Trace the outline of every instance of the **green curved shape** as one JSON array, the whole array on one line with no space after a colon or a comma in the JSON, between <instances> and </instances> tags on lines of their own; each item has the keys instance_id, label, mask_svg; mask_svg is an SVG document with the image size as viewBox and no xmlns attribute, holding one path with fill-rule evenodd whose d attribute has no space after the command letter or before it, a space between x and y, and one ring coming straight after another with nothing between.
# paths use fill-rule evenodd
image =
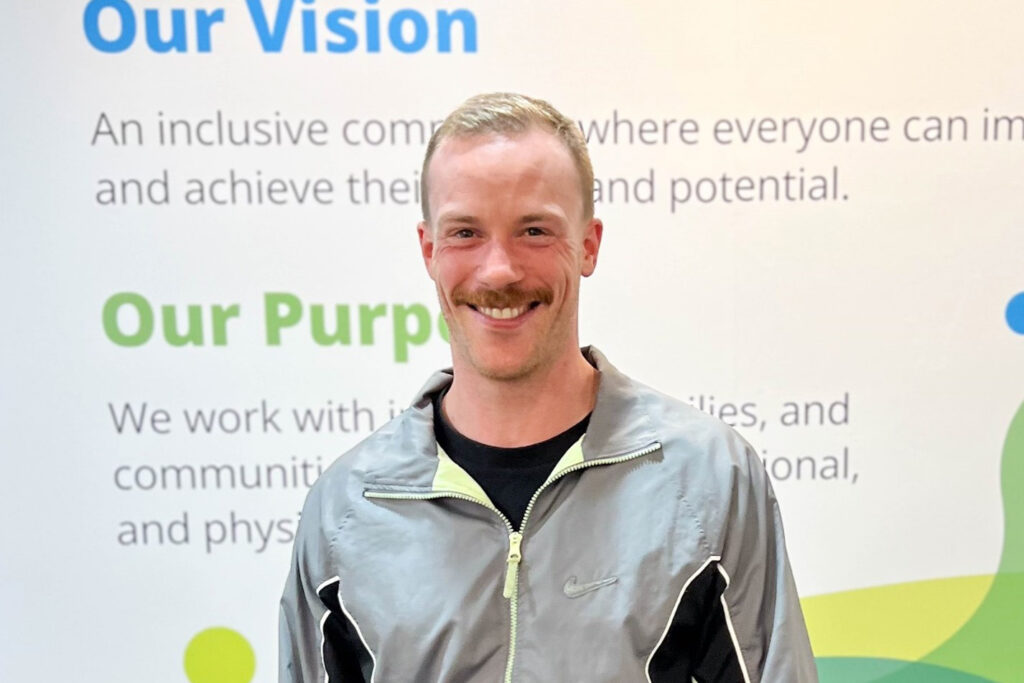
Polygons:
<instances>
[{"instance_id":1,"label":"green curved shape","mask_svg":"<svg viewBox=\"0 0 1024 683\"><path fill-rule=\"evenodd\" d=\"M878 658L820 658L816 660L821 683L994 683L990 679L984 678L968 673L930 664Z\"/></svg>"},{"instance_id":2,"label":"green curved shape","mask_svg":"<svg viewBox=\"0 0 1024 683\"><path fill-rule=\"evenodd\" d=\"M819 658L870 658L895 661L917 661L933 651L960 630L975 613L992 587L994 575L941 578L864 588L804 598L801 603L813 650Z\"/></svg>"},{"instance_id":3,"label":"green curved shape","mask_svg":"<svg viewBox=\"0 0 1024 683\"><path fill-rule=\"evenodd\" d=\"M989 591L975 613L956 634L925 657L922 661L987 677L999 683L1024 683L1024 556L1024 403L1022 403L1011 422L1002 453L1001 484L1005 521L1003 550L998 571Z\"/></svg>"}]
</instances>

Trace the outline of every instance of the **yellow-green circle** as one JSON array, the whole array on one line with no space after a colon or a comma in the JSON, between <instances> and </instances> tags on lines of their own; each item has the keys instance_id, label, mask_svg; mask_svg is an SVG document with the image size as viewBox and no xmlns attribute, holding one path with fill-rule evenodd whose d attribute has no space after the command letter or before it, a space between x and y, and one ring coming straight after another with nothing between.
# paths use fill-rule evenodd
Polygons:
<instances>
[{"instance_id":1,"label":"yellow-green circle","mask_svg":"<svg viewBox=\"0 0 1024 683\"><path fill-rule=\"evenodd\" d=\"M196 634L187 645L184 656L184 666L187 678L192 683L250 683L254 675L256 663L254 651L248 641L236 631L223 627L212 627L204 630Z\"/></svg>"}]
</instances>

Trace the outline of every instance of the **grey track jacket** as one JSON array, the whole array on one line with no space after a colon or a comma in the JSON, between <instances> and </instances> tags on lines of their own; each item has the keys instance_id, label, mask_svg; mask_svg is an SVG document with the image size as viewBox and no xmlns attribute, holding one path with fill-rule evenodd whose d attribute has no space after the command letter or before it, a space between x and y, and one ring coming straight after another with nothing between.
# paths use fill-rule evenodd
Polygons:
<instances>
[{"instance_id":1,"label":"grey track jacket","mask_svg":"<svg viewBox=\"0 0 1024 683\"><path fill-rule=\"evenodd\" d=\"M818 680L786 553L779 510L761 462L748 444L723 423L621 375L595 348L584 352L601 373L596 403L585 437L567 452L529 504L520 532L514 531L475 481L436 446L431 396L451 382L451 373L436 373L411 407L340 458L318 479L305 502L280 612L280 683L449 683L496 682L595 683L716 681L802 683Z\"/></svg>"}]
</instances>

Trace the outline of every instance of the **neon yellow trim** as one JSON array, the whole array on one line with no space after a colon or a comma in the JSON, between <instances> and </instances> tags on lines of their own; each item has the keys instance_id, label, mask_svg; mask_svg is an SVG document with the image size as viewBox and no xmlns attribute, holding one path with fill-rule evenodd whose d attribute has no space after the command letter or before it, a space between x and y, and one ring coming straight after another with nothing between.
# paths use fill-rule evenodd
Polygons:
<instances>
[{"instance_id":1,"label":"neon yellow trim","mask_svg":"<svg viewBox=\"0 0 1024 683\"><path fill-rule=\"evenodd\" d=\"M995 577L991 575L926 580L853 590L804 598L801 602L814 653L819 657L874 657L916 661L945 641L968 620L988 591Z\"/></svg>"},{"instance_id":2,"label":"neon yellow trim","mask_svg":"<svg viewBox=\"0 0 1024 683\"><path fill-rule=\"evenodd\" d=\"M438 445L438 455L439 463L432 484L433 490L439 490L457 492L483 502L489 507L494 508L493 504L482 488L467 472L451 459L449 455Z\"/></svg>"},{"instance_id":3,"label":"neon yellow trim","mask_svg":"<svg viewBox=\"0 0 1024 683\"><path fill-rule=\"evenodd\" d=\"M554 479L560 476L564 470L576 466L584 461L582 446L584 435L568 449L556 464L546 481L545 484L549 483Z\"/></svg>"}]
</instances>

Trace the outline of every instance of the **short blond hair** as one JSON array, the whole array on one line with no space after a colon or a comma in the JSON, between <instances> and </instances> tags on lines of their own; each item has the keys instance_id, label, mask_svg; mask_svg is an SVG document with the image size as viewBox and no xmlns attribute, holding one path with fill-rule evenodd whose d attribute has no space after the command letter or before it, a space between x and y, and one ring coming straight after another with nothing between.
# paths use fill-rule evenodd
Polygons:
<instances>
[{"instance_id":1,"label":"short blond hair","mask_svg":"<svg viewBox=\"0 0 1024 683\"><path fill-rule=\"evenodd\" d=\"M428 168L435 151L445 139L492 133L511 135L523 134L534 128L541 128L549 131L561 140L571 155L579 175L584 218L590 220L594 213L593 189L594 181L593 169L584 137L578 125L546 101L515 93L496 92L476 95L468 99L446 117L442 123L433 133L428 143L421 173L421 202L423 219L429 222L428 185Z\"/></svg>"}]
</instances>

